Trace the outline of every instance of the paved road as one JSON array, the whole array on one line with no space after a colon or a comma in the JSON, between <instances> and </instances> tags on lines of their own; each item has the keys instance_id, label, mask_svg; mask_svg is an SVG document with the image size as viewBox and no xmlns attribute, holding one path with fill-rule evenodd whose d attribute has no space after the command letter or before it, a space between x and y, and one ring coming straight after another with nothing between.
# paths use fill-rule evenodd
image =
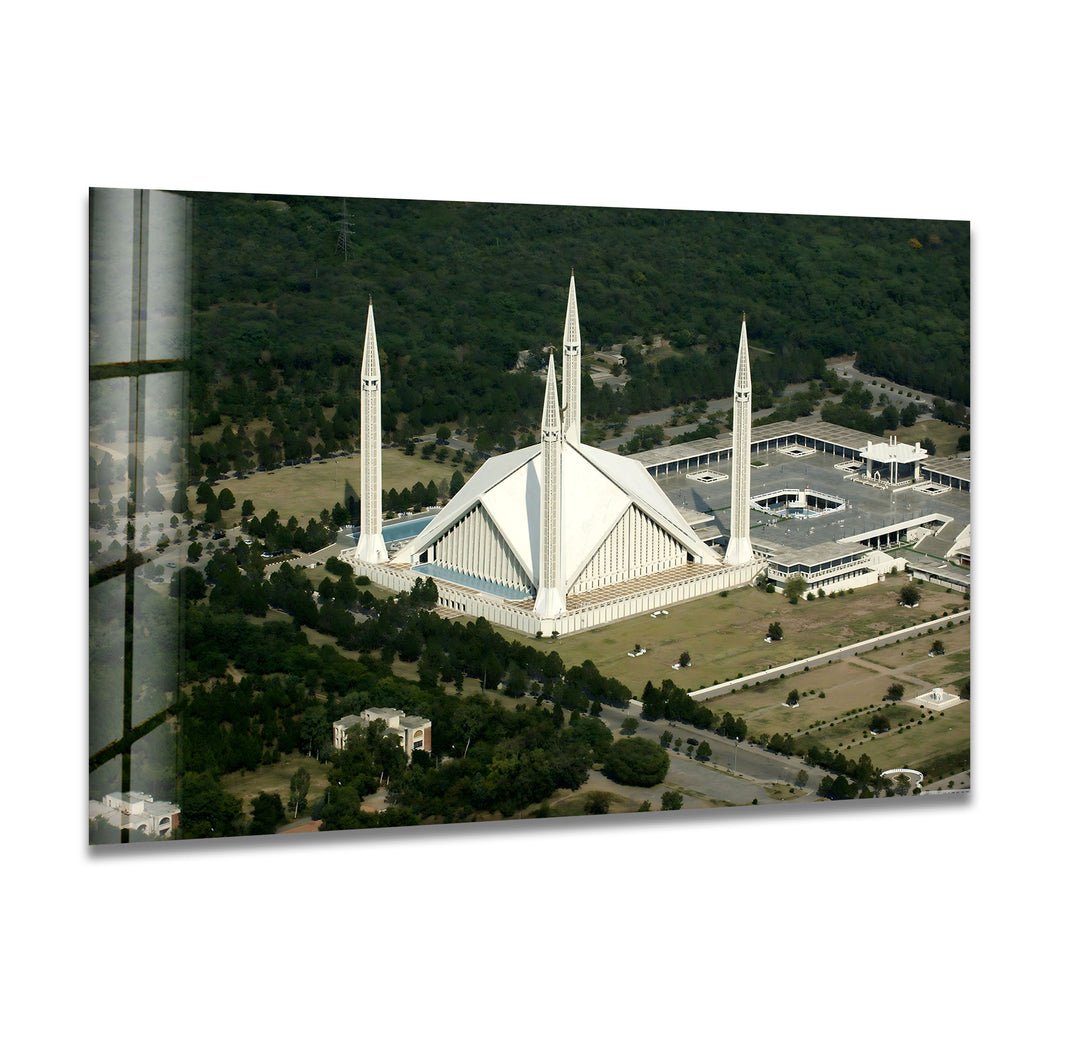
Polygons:
<instances>
[{"instance_id":1,"label":"paved road","mask_svg":"<svg viewBox=\"0 0 1080 1043\"><path fill-rule=\"evenodd\" d=\"M800 758L784 756L718 736L713 732L677 722L649 721L640 718L636 734L658 742L663 731L670 731L675 738L682 738L684 749L688 738L707 741L714 752L708 763L701 763L684 753L669 749L671 765L667 776L655 794L642 789L642 799L650 799L655 807L659 808L659 795L666 789L681 789L738 805L750 805L756 798L760 804L816 800L817 785L825 774L823 770L805 765ZM805 770L809 777L806 796L782 802L775 801L766 792L765 786L777 781L793 785L799 770ZM627 716L634 716L636 711L616 709L604 706L600 717L618 739L621 725ZM699 801L697 806L708 806L708 801Z\"/></svg>"}]
</instances>

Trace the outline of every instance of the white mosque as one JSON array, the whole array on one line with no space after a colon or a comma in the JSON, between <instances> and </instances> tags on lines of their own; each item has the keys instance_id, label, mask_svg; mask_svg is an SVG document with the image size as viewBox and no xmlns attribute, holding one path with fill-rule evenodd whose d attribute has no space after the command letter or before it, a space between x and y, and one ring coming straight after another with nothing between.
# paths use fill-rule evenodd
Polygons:
<instances>
[{"instance_id":1,"label":"white mosque","mask_svg":"<svg viewBox=\"0 0 1080 1043\"><path fill-rule=\"evenodd\" d=\"M549 358L539 443L487 460L435 518L391 558L381 530L381 452L380 373L373 309L369 302L361 376L361 453L360 528L356 549L342 553L356 573L395 591L409 590L420 577L435 581L440 606L530 635L551 636L580 631L751 582L766 564L753 550L749 541L750 497L749 491L751 386L745 317L742 325L735 385L731 534L725 555L704 544L640 462L580 443L581 340L574 278L571 274L563 341L561 409L553 355Z\"/></svg>"}]
</instances>

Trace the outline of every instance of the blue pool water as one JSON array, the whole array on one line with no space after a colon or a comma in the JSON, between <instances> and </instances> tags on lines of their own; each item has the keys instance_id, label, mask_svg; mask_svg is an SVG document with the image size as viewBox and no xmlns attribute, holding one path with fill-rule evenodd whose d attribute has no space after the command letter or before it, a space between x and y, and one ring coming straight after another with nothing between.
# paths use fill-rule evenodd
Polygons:
<instances>
[{"instance_id":1,"label":"blue pool water","mask_svg":"<svg viewBox=\"0 0 1080 1043\"><path fill-rule=\"evenodd\" d=\"M415 517L383 525L382 530L384 541L387 544L405 539L410 539L422 531L435 515Z\"/></svg>"},{"instance_id":2,"label":"blue pool water","mask_svg":"<svg viewBox=\"0 0 1080 1043\"><path fill-rule=\"evenodd\" d=\"M424 563L413 566L413 571L429 575L436 579L443 578L469 588L510 600L520 600L530 597L531 594L496 582L479 579L435 563Z\"/></svg>"},{"instance_id":3,"label":"blue pool water","mask_svg":"<svg viewBox=\"0 0 1080 1043\"><path fill-rule=\"evenodd\" d=\"M388 546L392 543L408 540L420 533L423 529L437 514L411 517L403 520L383 524L381 531L384 539L384 543ZM359 539L359 531L351 533L353 541Z\"/></svg>"}]
</instances>

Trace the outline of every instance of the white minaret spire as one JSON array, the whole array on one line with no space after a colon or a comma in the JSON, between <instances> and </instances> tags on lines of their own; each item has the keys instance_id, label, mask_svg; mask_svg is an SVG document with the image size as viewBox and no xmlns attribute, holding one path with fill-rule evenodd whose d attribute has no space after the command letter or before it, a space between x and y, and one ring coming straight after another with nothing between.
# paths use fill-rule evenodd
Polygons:
<instances>
[{"instance_id":1,"label":"white minaret spire","mask_svg":"<svg viewBox=\"0 0 1080 1043\"><path fill-rule=\"evenodd\" d=\"M565 409L564 430L566 441L572 444L580 444L581 340L577 308L575 281L572 268L563 338L563 358L562 362L563 396Z\"/></svg>"},{"instance_id":2,"label":"white minaret spire","mask_svg":"<svg viewBox=\"0 0 1080 1043\"><path fill-rule=\"evenodd\" d=\"M753 551L749 537L750 515L751 381L745 313L743 318L734 386L732 467L732 494L730 520L730 536L725 556L727 563L731 565L745 564L753 559Z\"/></svg>"},{"instance_id":3,"label":"white minaret spire","mask_svg":"<svg viewBox=\"0 0 1080 1043\"><path fill-rule=\"evenodd\" d=\"M553 353L549 359L541 432L541 498L540 507L541 523L539 565L540 574L534 610L540 618L541 631L545 636L558 629L556 619L566 611L563 576L563 560L561 540L562 455L564 446L564 437L560 416Z\"/></svg>"},{"instance_id":4,"label":"white minaret spire","mask_svg":"<svg viewBox=\"0 0 1080 1043\"><path fill-rule=\"evenodd\" d=\"M372 302L370 297L361 370L361 467L360 494L360 527L356 555L358 561L368 563L386 562L388 556L382 534L381 393L381 377Z\"/></svg>"}]
</instances>

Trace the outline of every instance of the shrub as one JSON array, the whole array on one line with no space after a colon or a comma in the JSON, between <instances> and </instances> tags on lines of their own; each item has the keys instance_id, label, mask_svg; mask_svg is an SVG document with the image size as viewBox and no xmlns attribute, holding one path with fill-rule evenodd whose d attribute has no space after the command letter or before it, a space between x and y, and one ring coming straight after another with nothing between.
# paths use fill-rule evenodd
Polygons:
<instances>
[{"instance_id":1,"label":"shrub","mask_svg":"<svg viewBox=\"0 0 1080 1043\"><path fill-rule=\"evenodd\" d=\"M632 737L616 741L608 751L604 764L604 773L614 781L624 785L653 786L664 780L670 764L669 756L656 742L640 737Z\"/></svg>"},{"instance_id":2,"label":"shrub","mask_svg":"<svg viewBox=\"0 0 1080 1043\"><path fill-rule=\"evenodd\" d=\"M587 795L584 806L584 810L586 814L607 814L611 805L613 797L611 793L600 791L593 791Z\"/></svg>"}]
</instances>

